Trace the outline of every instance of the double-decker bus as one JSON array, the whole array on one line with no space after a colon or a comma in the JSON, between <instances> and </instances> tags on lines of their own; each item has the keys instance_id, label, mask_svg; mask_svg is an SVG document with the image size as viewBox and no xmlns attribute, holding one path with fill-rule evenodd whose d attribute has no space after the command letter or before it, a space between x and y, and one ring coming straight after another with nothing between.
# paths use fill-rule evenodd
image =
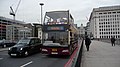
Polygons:
<instances>
[{"instance_id":1,"label":"double-decker bus","mask_svg":"<svg viewBox=\"0 0 120 67\"><path fill-rule=\"evenodd\" d=\"M44 19L43 26L43 37L42 37L44 41L42 49L42 53L45 54L51 55L51 54L55 55L53 54L58 55L71 55L73 51L74 51L78 44L78 30L75 24L74 25L74 20L72 16L69 12L69 10L67 11L56 11L46 12Z\"/></svg>"}]
</instances>

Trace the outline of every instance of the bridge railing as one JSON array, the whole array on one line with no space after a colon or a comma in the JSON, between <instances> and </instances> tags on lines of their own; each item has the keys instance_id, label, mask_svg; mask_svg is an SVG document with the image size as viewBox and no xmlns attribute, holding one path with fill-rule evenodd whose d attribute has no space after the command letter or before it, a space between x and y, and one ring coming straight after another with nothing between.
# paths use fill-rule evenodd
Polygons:
<instances>
[{"instance_id":1,"label":"bridge railing","mask_svg":"<svg viewBox=\"0 0 120 67\"><path fill-rule=\"evenodd\" d=\"M111 43L110 37L109 39L107 38L103 38L101 39L95 39L97 40L109 43ZM120 45L120 39L116 39L115 44Z\"/></svg>"},{"instance_id":2,"label":"bridge railing","mask_svg":"<svg viewBox=\"0 0 120 67\"><path fill-rule=\"evenodd\" d=\"M81 42L79 47L78 50L78 51L74 57L72 63L71 67L81 67L82 54L83 50L83 46L84 40L81 41L83 42Z\"/></svg>"}]
</instances>

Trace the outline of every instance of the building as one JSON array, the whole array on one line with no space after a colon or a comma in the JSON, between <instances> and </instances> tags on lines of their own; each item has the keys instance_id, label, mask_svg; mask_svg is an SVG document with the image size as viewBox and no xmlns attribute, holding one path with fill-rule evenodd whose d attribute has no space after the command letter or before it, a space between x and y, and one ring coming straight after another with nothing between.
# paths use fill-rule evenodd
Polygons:
<instances>
[{"instance_id":1,"label":"building","mask_svg":"<svg viewBox=\"0 0 120 67\"><path fill-rule=\"evenodd\" d=\"M0 41L2 39L6 39L6 25L13 25L11 24L18 25L23 25L25 22L20 21L7 18L0 16Z\"/></svg>"},{"instance_id":2,"label":"building","mask_svg":"<svg viewBox=\"0 0 120 67\"><path fill-rule=\"evenodd\" d=\"M32 36L32 32L31 31L33 30L27 27L21 27L19 28L18 29L18 40L22 39L20 38L31 37Z\"/></svg>"},{"instance_id":3,"label":"building","mask_svg":"<svg viewBox=\"0 0 120 67\"><path fill-rule=\"evenodd\" d=\"M41 39L42 41L42 25L37 23L27 23L23 26L26 26L31 29L32 29L32 37L37 37Z\"/></svg>"},{"instance_id":4,"label":"building","mask_svg":"<svg viewBox=\"0 0 120 67\"><path fill-rule=\"evenodd\" d=\"M22 27L18 25L6 25L6 40L17 40L18 38L18 28Z\"/></svg>"},{"instance_id":5,"label":"building","mask_svg":"<svg viewBox=\"0 0 120 67\"><path fill-rule=\"evenodd\" d=\"M86 35L90 36L90 21L89 23L88 21L85 29Z\"/></svg>"},{"instance_id":6,"label":"building","mask_svg":"<svg viewBox=\"0 0 120 67\"><path fill-rule=\"evenodd\" d=\"M84 37L85 35L85 28L82 23L81 25L78 29L79 31L79 35L80 37Z\"/></svg>"},{"instance_id":7,"label":"building","mask_svg":"<svg viewBox=\"0 0 120 67\"><path fill-rule=\"evenodd\" d=\"M91 13L89 20L90 24L90 31L94 38L111 38L113 36L116 38L120 38L120 5L116 6L112 6L104 7L94 8L92 12Z\"/></svg>"},{"instance_id":8,"label":"building","mask_svg":"<svg viewBox=\"0 0 120 67\"><path fill-rule=\"evenodd\" d=\"M20 37L29 37L27 36L36 37L40 37L38 38L42 39L42 25L37 23L27 23L20 21L7 18L0 16L0 40L5 39L14 40L18 40L22 38Z\"/></svg>"},{"instance_id":9,"label":"building","mask_svg":"<svg viewBox=\"0 0 120 67\"><path fill-rule=\"evenodd\" d=\"M31 37L32 33L31 35L32 29L22 26L16 25L6 25L6 39L8 40L17 41L21 39L22 38L27 37Z\"/></svg>"}]
</instances>

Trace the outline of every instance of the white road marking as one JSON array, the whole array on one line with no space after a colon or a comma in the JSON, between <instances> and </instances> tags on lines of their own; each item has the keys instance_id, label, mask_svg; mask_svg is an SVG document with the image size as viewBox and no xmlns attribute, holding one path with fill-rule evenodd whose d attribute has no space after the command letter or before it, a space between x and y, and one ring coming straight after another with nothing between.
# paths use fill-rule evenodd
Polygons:
<instances>
[{"instance_id":1,"label":"white road marking","mask_svg":"<svg viewBox=\"0 0 120 67\"><path fill-rule=\"evenodd\" d=\"M3 58L0 58L1 61Z\"/></svg>"},{"instance_id":2,"label":"white road marking","mask_svg":"<svg viewBox=\"0 0 120 67\"><path fill-rule=\"evenodd\" d=\"M32 61L29 62L19 67L24 67L34 62Z\"/></svg>"}]
</instances>

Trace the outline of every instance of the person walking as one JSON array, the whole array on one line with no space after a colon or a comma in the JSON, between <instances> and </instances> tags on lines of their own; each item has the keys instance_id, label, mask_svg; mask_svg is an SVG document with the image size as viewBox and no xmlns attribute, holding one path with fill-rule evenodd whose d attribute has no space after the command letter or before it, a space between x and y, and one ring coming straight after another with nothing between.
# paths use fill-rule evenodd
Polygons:
<instances>
[{"instance_id":1,"label":"person walking","mask_svg":"<svg viewBox=\"0 0 120 67\"><path fill-rule=\"evenodd\" d=\"M89 51L89 47L91 43L91 41L89 37L87 35L85 38L85 43L87 50L88 51Z\"/></svg>"},{"instance_id":2,"label":"person walking","mask_svg":"<svg viewBox=\"0 0 120 67\"><path fill-rule=\"evenodd\" d=\"M111 42L112 46L115 46L115 38L113 37L111 37Z\"/></svg>"}]
</instances>

